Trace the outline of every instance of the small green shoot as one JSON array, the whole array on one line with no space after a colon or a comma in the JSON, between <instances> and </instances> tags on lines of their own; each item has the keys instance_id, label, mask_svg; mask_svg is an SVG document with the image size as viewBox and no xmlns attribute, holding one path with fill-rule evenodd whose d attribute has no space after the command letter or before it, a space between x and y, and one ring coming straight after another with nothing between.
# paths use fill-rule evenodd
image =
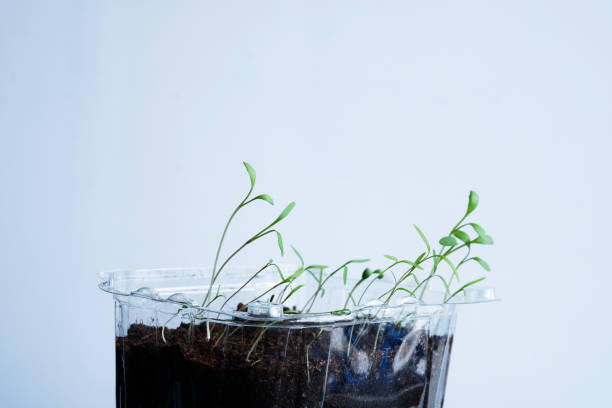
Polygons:
<instances>
[{"instance_id":1,"label":"small green shoot","mask_svg":"<svg viewBox=\"0 0 612 408\"><path fill-rule=\"evenodd\" d=\"M352 308L359 307L363 301L368 299L369 293L381 288L375 296L387 305L397 293L422 300L431 281L438 281L444 288L443 302L449 302L468 287L483 281L484 277L469 281L453 291L453 286L460 285L461 268L470 261L476 262L488 273L491 269L489 265L481 256L469 256L476 245L493 245L493 240L478 223L464 221L477 209L480 200L476 192L470 190L466 211L455 225L437 241L440 247L434 248L422 230L416 224L412 225L426 248L414 258L403 259L394 255L383 254L389 264L379 268L361 266L357 273L354 266L369 263L371 259L361 258L351 259L333 269L321 264L306 264L301 253L291 244L291 249L299 261L299 267L292 271L285 271L271 259L255 272L233 293L226 295L218 281L220 275L231 260L245 247L270 234L274 234L280 255L285 256L285 243L281 233L276 226L291 214L296 202L289 203L272 222L267 223L221 262L221 253L230 225L241 210L252 203L262 201L274 206L274 201L269 194L252 195L256 184L256 172L249 163L243 162L249 178L249 188L247 193L231 214L224 227L215 255L209 287L202 305L208 307L218 300L223 299L222 309L258 276L270 268L276 270L279 280L258 294L247 304L263 298L271 302L275 300L284 305L290 301L295 302L287 314L310 313L317 300L326 295L326 286L336 275L348 292L341 308L327 312L332 315L343 315L351 313ZM302 306L295 304L296 294L313 287ZM312 279L310 285L303 279ZM250 356L256 344L248 351ZM354 282L349 290L349 282ZM216 294L211 293L216 286ZM162 337L165 341L163 330Z\"/></svg>"}]
</instances>

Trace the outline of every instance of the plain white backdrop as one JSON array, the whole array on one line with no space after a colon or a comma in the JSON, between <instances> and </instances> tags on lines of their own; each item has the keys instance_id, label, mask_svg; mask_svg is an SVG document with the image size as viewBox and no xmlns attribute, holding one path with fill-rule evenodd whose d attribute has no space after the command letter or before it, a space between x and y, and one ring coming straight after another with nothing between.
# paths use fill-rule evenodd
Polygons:
<instances>
[{"instance_id":1,"label":"plain white backdrop","mask_svg":"<svg viewBox=\"0 0 612 408\"><path fill-rule=\"evenodd\" d=\"M422 246L411 225L417 222L430 236L440 238L463 212L469 189L478 190L482 201L475 217L497 241L481 251L492 267L487 283L496 287L504 302L463 308L459 318L446 401L449 408L612 407L609 379L612 362L609 296L612 280L609 262L612 154L612 7L608 1L417 2L413 1L53 1L1 1L0 6L0 260L3 317L0 323L0 405L7 407L114 407L113 305L110 297L96 289L96 272L117 268L210 265L223 222L248 184L241 161L248 160L258 171L259 191L271 193L280 206L294 199L298 205L283 228L285 238L316 263L335 263L350 257L376 257L386 253L415 256ZM241 217L233 232L236 240L275 214L263 206ZM247 251L240 263L260 262L271 246Z\"/></svg>"}]
</instances>

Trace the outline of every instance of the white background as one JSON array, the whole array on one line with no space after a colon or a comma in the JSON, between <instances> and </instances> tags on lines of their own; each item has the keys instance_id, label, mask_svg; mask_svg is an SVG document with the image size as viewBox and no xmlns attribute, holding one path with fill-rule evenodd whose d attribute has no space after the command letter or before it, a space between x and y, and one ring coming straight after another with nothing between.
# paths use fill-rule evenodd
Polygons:
<instances>
[{"instance_id":1,"label":"white background","mask_svg":"<svg viewBox=\"0 0 612 408\"><path fill-rule=\"evenodd\" d=\"M514 1L471 1L232 1L0 2L0 265L3 315L0 324L0 405L7 407L112 407L114 403L113 308L111 298L96 288L96 273L106 269L163 266L210 265L223 222L248 185L241 160L247 160L258 170L258 191L271 193L280 206L294 199L298 204L282 231L313 263L336 263L350 257L418 254L422 246L411 226L416 222L433 238L441 237L463 212L469 188L479 191L482 203L474 216L497 241L480 252L493 267L487 282L496 287L504 302L464 308L459 319L446 400L447 407L611 407L609 380L612 359L610 339L610 243L612 94L611 73L612 6L606 1ZM239 218L229 243L239 239L276 213L262 205ZM269 257L271 245L248 251L240 261L253 264Z\"/></svg>"}]
</instances>

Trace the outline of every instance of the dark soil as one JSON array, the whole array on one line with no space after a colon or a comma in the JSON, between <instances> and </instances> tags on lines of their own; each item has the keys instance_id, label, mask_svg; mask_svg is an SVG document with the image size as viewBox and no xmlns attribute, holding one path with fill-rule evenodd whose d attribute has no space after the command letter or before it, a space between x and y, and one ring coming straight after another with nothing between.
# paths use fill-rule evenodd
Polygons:
<instances>
[{"instance_id":1,"label":"dark soil","mask_svg":"<svg viewBox=\"0 0 612 408\"><path fill-rule=\"evenodd\" d=\"M116 388L117 408L176 408L215 407L272 408L314 407L352 408L367 407L438 408L442 406L449 358L444 359L445 349L449 356L453 337L429 336L425 331L400 327L387 323L373 323L322 329L313 327L292 329L271 327L263 331L257 327L234 326L217 323L211 326L211 340L207 341L205 324L191 326L184 324L175 329L165 330L166 344L161 337L161 328L137 324L131 326L126 337L116 337ZM258 337L258 341L247 361L249 351ZM348 338L351 342L347 357Z\"/></svg>"}]
</instances>

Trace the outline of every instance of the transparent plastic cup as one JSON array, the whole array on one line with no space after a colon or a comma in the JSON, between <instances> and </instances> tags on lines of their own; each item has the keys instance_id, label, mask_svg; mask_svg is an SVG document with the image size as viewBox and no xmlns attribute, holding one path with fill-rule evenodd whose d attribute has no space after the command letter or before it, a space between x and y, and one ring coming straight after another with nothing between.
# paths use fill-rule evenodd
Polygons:
<instances>
[{"instance_id":1,"label":"transparent plastic cup","mask_svg":"<svg viewBox=\"0 0 612 408\"><path fill-rule=\"evenodd\" d=\"M206 269L162 269L107 272L101 275L100 288L113 295L115 303L116 369L116 402L120 408L193 407L398 407L439 408L443 405L458 304L487 302L496 299L491 289L473 289L455 297L452 303L440 304L421 302L409 297L395 299L393 303L385 304L374 299L353 310L334 313L321 313L338 304L337 300L346 297L345 285L332 285L321 299L318 312L300 313L274 303L253 299L274 286L279 277L272 273L263 273L231 297L253 273L252 268L236 268L227 270L220 285L210 291L220 298L217 307L201 307L202 301L208 292L211 273ZM307 303L309 292L303 291L291 298L297 304Z\"/></svg>"}]
</instances>

